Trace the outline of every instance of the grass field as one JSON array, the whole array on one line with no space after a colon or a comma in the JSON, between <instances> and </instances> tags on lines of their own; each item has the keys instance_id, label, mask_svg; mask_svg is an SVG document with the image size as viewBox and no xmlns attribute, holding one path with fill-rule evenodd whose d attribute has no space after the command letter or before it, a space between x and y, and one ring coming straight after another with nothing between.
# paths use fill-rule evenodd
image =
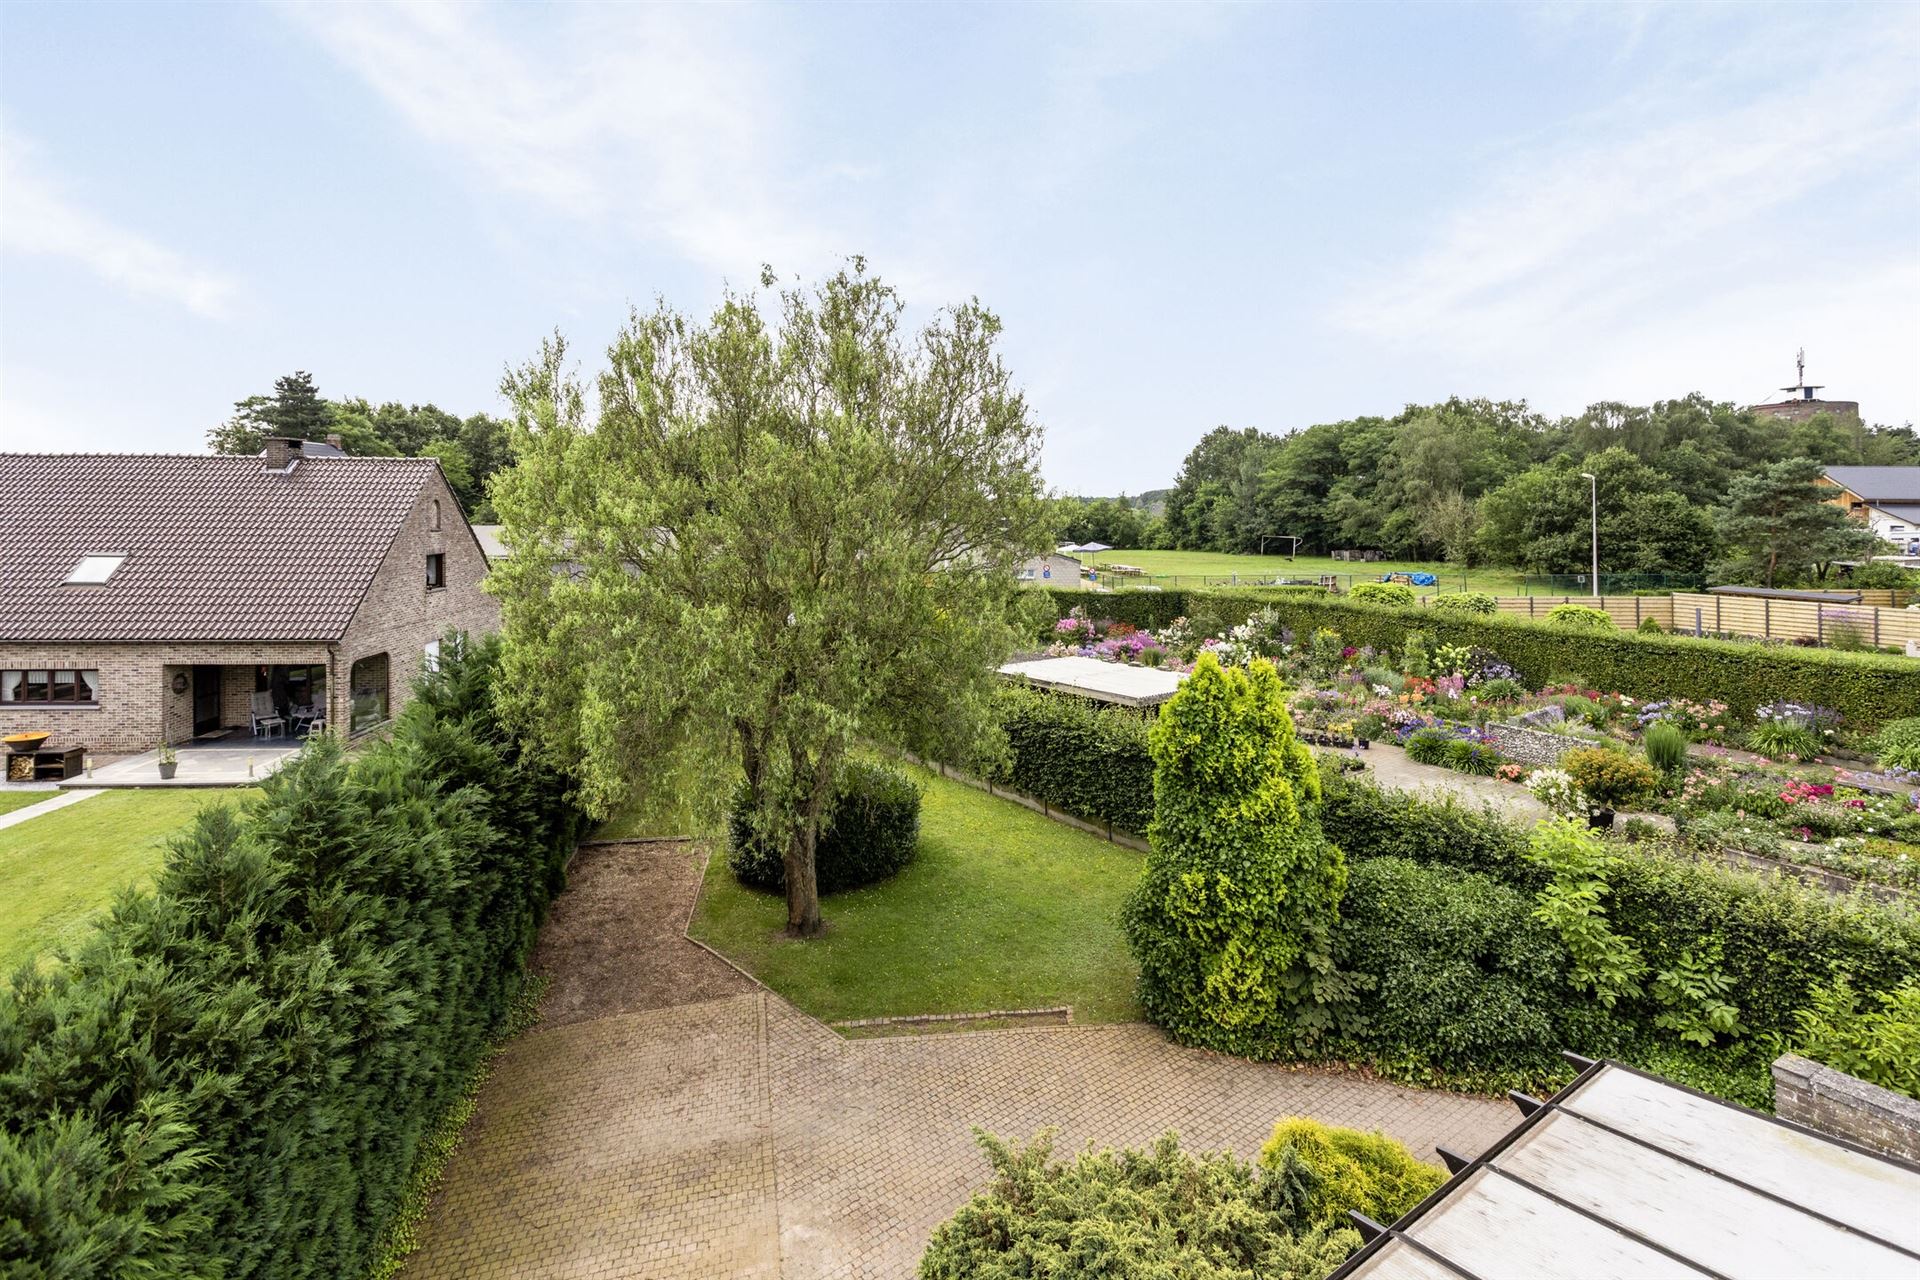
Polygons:
<instances>
[{"instance_id":1,"label":"grass field","mask_svg":"<svg viewBox=\"0 0 1920 1280\"><path fill-rule=\"evenodd\" d=\"M1376 580L1387 572L1434 572L1440 579L1440 590L1463 589L1463 572L1441 562L1383 561L1369 564L1340 562L1324 556L1301 556L1291 560L1279 555L1241 555L1201 551L1129 550L1101 553L1084 558L1095 567L1112 562L1146 569L1150 581L1165 587L1221 585L1231 576L1259 580L1280 576L1313 578L1325 574L1341 575L1343 588L1353 581ZM1499 595L1523 595L1520 572L1501 568L1481 568L1464 571L1467 588ZM1123 586L1127 579L1117 578L1114 584Z\"/></svg>"},{"instance_id":2,"label":"grass field","mask_svg":"<svg viewBox=\"0 0 1920 1280\"><path fill-rule=\"evenodd\" d=\"M0 973L1 983L21 964L56 946L80 941L98 911L110 904L116 891L127 885L150 885L164 855L167 837L187 823L202 805L254 793L156 789L111 791L0 831Z\"/></svg>"},{"instance_id":3,"label":"grass field","mask_svg":"<svg viewBox=\"0 0 1920 1280\"><path fill-rule=\"evenodd\" d=\"M1135 969L1117 921L1120 907L1139 874L1141 855L1048 820L1026 809L925 771L914 771L925 788L920 849L916 861L887 882L823 899L826 934L802 943L783 937L784 899L739 886L716 847L691 932L732 958L803 1009L824 1020L1072 1005L1076 1023L1136 1019Z\"/></svg>"}]
</instances>

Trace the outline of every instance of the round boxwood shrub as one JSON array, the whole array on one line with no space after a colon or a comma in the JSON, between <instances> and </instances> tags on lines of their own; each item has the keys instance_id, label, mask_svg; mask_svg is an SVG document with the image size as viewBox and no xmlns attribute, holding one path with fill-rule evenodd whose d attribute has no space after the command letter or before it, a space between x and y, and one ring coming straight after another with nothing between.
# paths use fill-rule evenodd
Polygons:
<instances>
[{"instance_id":1,"label":"round boxwood shrub","mask_svg":"<svg viewBox=\"0 0 1920 1280\"><path fill-rule=\"evenodd\" d=\"M1559 762L1582 792L1596 805L1615 810L1628 808L1651 792L1658 783L1658 775L1647 761L1607 747L1577 747L1564 753Z\"/></svg>"},{"instance_id":2,"label":"round boxwood shrub","mask_svg":"<svg viewBox=\"0 0 1920 1280\"><path fill-rule=\"evenodd\" d=\"M1481 615L1494 615L1497 611L1497 602L1493 595L1481 592L1462 591L1435 596L1429 603L1431 608Z\"/></svg>"},{"instance_id":3,"label":"round boxwood shrub","mask_svg":"<svg viewBox=\"0 0 1920 1280\"><path fill-rule=\"evenodd\" d=\"M1406 584L1379 582L1364 582L1355 584L1348 593L1348 598L1356 602L1397 607L1414 607L1417 602L1416 592L1412 586Z\"/></svg>"},{"instance_id":4,"label":"round boxwood shrub","mask_svg":"<svg viewBox=\"0 0 1920 1280\"><path fill-rule=\"evenodd\" d=\"M876 762L851 761L842 767L815 849L816 873L820 892L827 893L864 886L892 875L912 860L917 849L921 796L917 785L900 770ZM785 891L782 851L752 831L744 790L730 813L731 852L729 865L740 882L769 891Z\"/></svg>"},{"instance_id":5,"label":"round boxwood shrub","mask_svg":"<svg viewBox=\"0 0 1920 1280\"><path fill-rule=\"evenodd\" d=\"M1566 603L1550 609L1544 618L1548 624L1565 628L1594 631L1612 631L1618 629L1611 617L1603 610L1589 606Z\"/></svg>"}]
</instances>

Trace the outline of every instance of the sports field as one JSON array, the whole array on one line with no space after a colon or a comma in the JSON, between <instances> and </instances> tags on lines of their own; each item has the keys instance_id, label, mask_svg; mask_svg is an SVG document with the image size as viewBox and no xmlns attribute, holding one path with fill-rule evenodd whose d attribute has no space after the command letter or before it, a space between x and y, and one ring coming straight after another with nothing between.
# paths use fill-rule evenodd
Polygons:
<instances>
[{"instance_id":1,"label":"sports field","mask_svg":"<svg viewBox=\"0 0 1920 1280\"><path fill-rule=\"evenodd\" d=\"M1499 595L1524 595L1519 572L1503 568L1478 568L1464 571L1438 562L1391 561L1348 563L1321 556L1243 555L1200 551L1120 550L1082 558L1096 569L1105 564L1131 565L1146 570L1145 580L1164 587L1222 585L1237 577L1242 580L1264 580L1279 577L1315 578L1324 574L1340 575L1343 588L1352 581L1376 580L1388 572L1434 572L1440 579L1438 590L1472 589ZM1124 585L1127 579L1115 578L1115 585Z\"/></svg>"}]
</instances>

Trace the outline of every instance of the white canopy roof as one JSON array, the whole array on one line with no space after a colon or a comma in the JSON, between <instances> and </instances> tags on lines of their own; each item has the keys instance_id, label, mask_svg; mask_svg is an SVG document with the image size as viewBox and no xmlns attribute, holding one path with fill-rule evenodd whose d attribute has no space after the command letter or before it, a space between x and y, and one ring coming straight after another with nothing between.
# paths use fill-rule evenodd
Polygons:
<instances>
[{"instance_id":1,"label":"white canopy roof","mask_svg":"<svg viewBox=\"0 0 1920 1280\"><path fill-rule=\"evenodd\" d=\"M1906 1280L1920 1275L1920 1169L1612 1063L1597 1064L1334 1274L1370 1280L1637 1280L1654 1277L1772 1280L1777 1277Z\"/></svg>"},{"instance_id":2,"label":"white canopy roof","mask_svg":"<svg viewBox=\"0 0 1920 1280\"><path fill-rule=\"evenodd\" d=\"M1164 669L1129 665L1074 655L1011 662L998 669L1003 676L1023 678L1040 687L1077 694L1098 700L1133 706L1155 705L1170 698L1185 678L1185 674Z\"/></svg>"}]
</instances>

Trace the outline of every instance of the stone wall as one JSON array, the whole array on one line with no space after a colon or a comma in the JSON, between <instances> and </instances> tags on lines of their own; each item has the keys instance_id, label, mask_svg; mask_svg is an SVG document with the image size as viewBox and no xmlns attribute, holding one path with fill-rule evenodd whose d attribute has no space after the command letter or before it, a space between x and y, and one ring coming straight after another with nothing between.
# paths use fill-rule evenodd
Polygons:
<instances>
[{"instance_id":1,"label":"stone wall","mask_svg":"<svg viewBox=\"0 0 1920 1280\"><path fill-rule=\"evenodd\" d=\"M1908 1161L1920 1162L1920 1101L1905 1097L1792 1053L1777 1058L1772 1067L1777 1115L1784 1119Z\"/></svg>"},{"instance_id":2,"label":"stone wall","mask_svg":"<svg viewBox=\"0 0 1920 1280\"><path fill-rule=\"evenodd\" d=\"M1576 736L1552 733L1511 722L1489 723L1486 729L1487 737L1501 754L1511 759L1528 765L1543 766L1555 765L1563 753L1572 748L1588 744L1586 739Z\"/></svg>"}]
</instances>

